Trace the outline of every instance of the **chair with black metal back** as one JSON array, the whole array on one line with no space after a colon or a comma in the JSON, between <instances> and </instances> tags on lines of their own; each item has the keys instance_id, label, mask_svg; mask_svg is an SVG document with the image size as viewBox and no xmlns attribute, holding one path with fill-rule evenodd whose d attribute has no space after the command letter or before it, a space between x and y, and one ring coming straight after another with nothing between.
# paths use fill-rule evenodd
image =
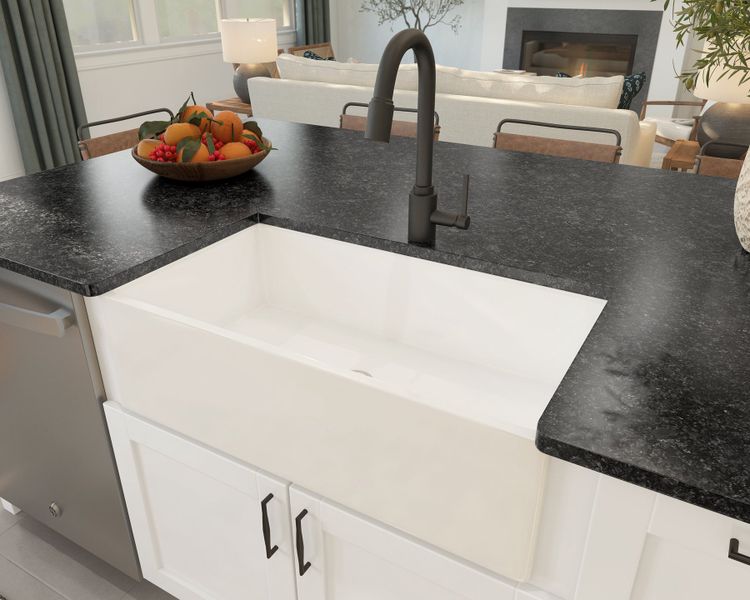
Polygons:
<instances>
[{"instance_id":1,"label":"chair with black metal back","mask_svg":"<svg viewBox=\"0 0 750 600\"><path fill-rule=\"evenodd\" d=\"M722 142L715 140L707 143L702 146L696 160L696 173L700 175L737 179L740 175L745 157L748 149L747 145ZM724 149L731 147L740 152L744 149L744 154L738 159L720 157L711 155L711 148L719 146Z\"/></svg>"},{"instance_id":2,"label":"chair with black metal back","mask_svg":"<svg viewBox=\"0 0 750 600\"><path fill-rule=\"evenodd\" d=\"M349 108L355 107L367 109L369 104L357 102L350 102L344 105L340 119L340 128L355 131L364 132L366 128L367 120L366 116L347 114ZM410 137L415 138L417 134L417 121L402 121L394 120L391 131L392 135L399 137ZM435 111L434 130L433 140L438 142L440 133L439 115ZM394 107L394 111L413 114L417 114L417 109L412 108Z\"/></svg>"},{"instance_id":3,"label":"chair with black metal back","mask_svg":"<svg viewBox=\"0 0 750 600\"><path fill-rule=\"evenodd\" d=\"M494 148L514 151L535 153L609 163L618 163L622 153L621 140L621 135L617 130L603 128L568 125L516 119L505 119L499 123L493 138L494 142ZM614 137L615 145L594 142L542 137L517 133L509 133L501 131L503 127L510 124L600 134Z\"/></svg>"},{"instance_id":4,"label":"chair with black metal back","mask_svg":"<svg viewBox=\"0 0 750 600\"><path fill-rule=\"evenodd\" d=\"M137 128L96 137L84 137L92 127L120 122L139 117L163 112L169 115L170 120L174 118L172 111L167 108L158 108L113 118L83 124L79 126L77 130L78 144L82 159L85 160L128 149L136 145L139 141Z\"/></svg>"}]
</instances>

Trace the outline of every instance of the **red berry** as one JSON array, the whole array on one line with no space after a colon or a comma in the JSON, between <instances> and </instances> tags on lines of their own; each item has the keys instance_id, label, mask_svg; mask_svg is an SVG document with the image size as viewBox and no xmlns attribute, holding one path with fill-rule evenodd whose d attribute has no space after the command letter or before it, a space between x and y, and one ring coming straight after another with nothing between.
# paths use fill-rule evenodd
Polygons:
<instances>
[{"instance_id":1,"label":"red berry","mask_svg":"<svg viewBox=\"0 0 750 600\"><path fill-rule=\"evenodd\" d=\"M218 160L222 161L227 159L226 158L224 155L220 155L218 159Z\"/></svg>"},{"instance_id":2,"label":"red berry","mask_svg":"<svg viewBox=\"0 0 750 600\"><path fill-rule=\"evenodd\" d=\"M164 141L164 133L163 133L159 135L159 140Z\"/></svg>"},{"instance_id":3,"label":"red berry","mask_svg":"<svg viewBox=\"0 0 750 600\"><path fill-rule=\"evenodd\" d=\"M174 153L175 151L176 153L176 145L172 145L171 147L170 145L170 151Z\"/></svg>"},{"instance_id":4,"label":"red berry","mask_svg":"<svg viewBox=\"0 0 750 600\"><path fill-rule=\"evenodd\" d=\"M164 162L164 159L162 157L158 157L157 160L159 162Z\"/></svg>"},{"instance_id":5,"label":"red berry","mask_svg":"<svg viewBox=\"0 0 750 600\"><path fill-rule=\"evenodd\" d=\"M211 155L208 157L208 161L212 162L216 160L216 157L212 155Z\"/></svg>"}]
</instances>

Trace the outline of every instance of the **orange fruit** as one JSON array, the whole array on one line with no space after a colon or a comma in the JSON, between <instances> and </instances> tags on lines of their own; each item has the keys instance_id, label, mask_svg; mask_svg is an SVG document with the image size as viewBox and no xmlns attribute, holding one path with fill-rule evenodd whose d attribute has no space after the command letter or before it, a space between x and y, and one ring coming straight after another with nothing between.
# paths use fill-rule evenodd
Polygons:
<instances>
[{"instance_id":1,"label":"orange fruit","mask_svg":"<svg viewBox=\"0 0 750 600\"><path fill-rule=\"evenodd\" d=\"M210 123L210 130L215 138L225 143L240 141L243 130L243 126L239 117L234 113L230 111L222 111L213 116L215 120Z\"/></svg>"},{"instance_id":2,"label":"orange fruit","mask_svg":"<svg viewBox=\"0 0 750 600\"><path fill-rule=\"evenodd\" d=\"M149 158L151 153L157 149L162 143L159 139L145 139L140 141L137 147L136 152L137 155L142 158Z\"/></svg>"},{"instance_id":3,"label":"orange fruit","mask_svg":"<svg viewBox=\"0 0 750 600\"><path fill-rule=\"evenodd\" d=\"M208 117L201 117L200 123L198 126L202 134L208 129L210 123L209 118L213 118L213 114L212 111L204 106L198 105L189 106L184 109L181 115L180 121L184 123L188 122L192 118L204 112Z\"/></svg>"},{"instance_id":4,"label":"orange fruit","mask_svg":"<svg viewBox=\"0 0 750 600\"><path fill-rule=\"evenodd\" d=\"M223 145L220 151L225 157L228 160L247 157L252 155L252 151L242 142L231 142Z\"/></svg>"},{"instance_id":5,"label":"orange fruit","mask_svg":"<svg viewBox=\"0 0 750 600\"><path fill-rule=\"evenodd\" d=\"M193 137L198 138L202 135L200 129L195 125L188 123L175 123L168 126L164 133L164 143L171 145L176 145L183 139L187 137Z\"/></svg>"},{"instance_id":6,"label":"orange fruit","mask_svg":"<svg viewBox=\"0 0 750 600\"><path fill-rule=\"evenodd\" d=\"M209 153L208 149L206 145L201 143L200 147L189 162L193 163L202 162L208 162L209 157ZM184 148L178 153L177 162L183 162L182 157L184 152Z\"/></svg>"},{"instance_id":7,"label":"orange fruit","mask_svg":"<svg viewBox=\"0 0 750 600\"><path fill-rule=\"evenodd\" d=\"M242 137L245 139L251 139L256 142L260 147L263 143L260 137L255 133L249 130L245 129L242 132Z\"/></svg>"}]
</instances>

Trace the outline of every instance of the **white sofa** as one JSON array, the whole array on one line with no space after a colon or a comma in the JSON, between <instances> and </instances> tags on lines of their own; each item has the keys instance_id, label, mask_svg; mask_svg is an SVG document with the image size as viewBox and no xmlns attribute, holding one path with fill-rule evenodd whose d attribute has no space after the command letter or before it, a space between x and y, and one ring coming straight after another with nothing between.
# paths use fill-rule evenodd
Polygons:
<instances>
[{"instance_id":1,"label":"white sofa","mask_svg":"<svg viewBox=\"0 0 750 600\"><path fill-rule=\"evenodd\" d=\"M475 72L445 67L438 67L436 109L440 117L441 131L440 140L488 147L492 145L492 135L501 120L509 118L613 129L621 132L623 152L621 164L649 166L655 137L655 126L651 123L641 123L634 111L615 109L622 85L622 77L573 79ZM313 60L282 54L277 61L281 78L251 78L248 83L255 117L337 127L343 106L348 102L369 102L378 66ZM397 106L416 107L417 65L402 65L393 99ZM595 133L513 126L506 131L577 140L611 143L613 137ZM406 114L395 118L409 121L414 116ZM353 109L353 113L365 114L364 109Z\"/></svg>"}]
</instances>

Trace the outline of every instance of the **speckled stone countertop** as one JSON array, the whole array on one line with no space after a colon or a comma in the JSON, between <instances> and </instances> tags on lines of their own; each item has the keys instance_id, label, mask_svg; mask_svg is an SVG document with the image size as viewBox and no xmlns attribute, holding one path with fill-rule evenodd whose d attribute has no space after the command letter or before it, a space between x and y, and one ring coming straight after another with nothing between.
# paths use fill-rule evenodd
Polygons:
<instances>
[{"instance_id":1,"label":"speckled stone countertop","mask_svg":"<svg viewBox=\"0 0 750 600\"><path fill-rule=\"evenodd\" d=\"M267 223L604 298L609 302L538 424L537 446L546 453L750 523L750 255L741 250L734 231L732 213L734 182L706 177L521 154L443 143L436 147L435 178L443 209L459 209L462 172L472 174L469 231L439 229L435 250L406 245L407 197L414 176L414 140L396 139L389 145L369 143L357 133L269 121L261 124L279 149L253 172L228 182L194 187L163 181L137 165L126 152L0 184L0 266L88 296L101 294L261 220Z\"/></svg>"}]
</instances>

